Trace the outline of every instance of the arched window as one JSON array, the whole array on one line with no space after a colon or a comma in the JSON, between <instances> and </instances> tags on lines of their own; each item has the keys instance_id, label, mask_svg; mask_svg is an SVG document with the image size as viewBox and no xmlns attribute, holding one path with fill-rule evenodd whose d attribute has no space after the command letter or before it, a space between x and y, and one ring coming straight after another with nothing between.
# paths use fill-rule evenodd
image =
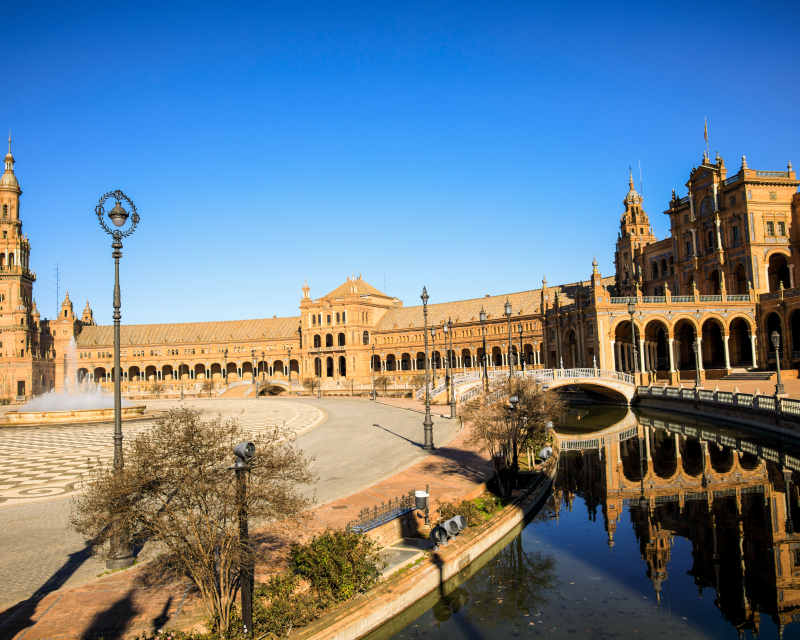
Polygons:
<instances>
[{"instance_id":1,"label":"arched window","mask_svg":"<svg viewBox=\"0 0 800 640\"><path fill-rule=\"evenodd\" d=\"M343 333L339 333L337 337L338 346L345 346L345 334Z\"/></svg>"},{"instance_id":2,"label":"arched window","mask_svg":"<svg viewBox=\"0 0 800 640\"><path fill-rule=\"evenodd\" d=\"M319 335L314 335L314 348L319 348L321 343Z\"/></svg>"},{"instance_id":3,"label":"arched window","mask_svg":"<svg viewBox=\"0 0 800 640\"><path fill-rule=\"evenodd\" d=\"M342 323L345 323L346 325L346 313L344 310L342 313Z\"/></svg>"},{"instance_id":4,"label":"arched window","mask_svg":"<svg viewBox=\"0 0 800 640\"><path fill-rule=\"evenodd\" d=\"M651 266L652 270L652 275L653 279L657 279L659 276L659 271L657 262L653 262Z\"/></svg>"},{"instance_id":5,"label":"arched window","mask_svg":"<svg viewBox=\"0 0 800 640\"><path fill-rule=\"evenodd\" d=\"M714 247L714 234L713 230L709 230L708 233L708 241L707 245L710 249Z\"/></svg>"},{"instance_id":6,"label":"arched window","mask_svg":"<svg viewBox=\"0 0 800 640\"><path fill-rule=\"evenodd\" d=\"M665 259L661 259L661 273L662 277L668 275L667 267L667 263Z\"/></svg>"},{"instance_id":7,"label":"arched window","mask_svg":"<svg viewBox=\"0 0 800 640\"><path fill-rule=\"evenodd\" d=\"M340 314L338 311L336 314L336 323L339 324L340 322Z\"/></svg>"},{"instance_id":8,"label":"arched window","mask_svg":"<svg viewBox=\"0 0 800 640\"><path fill-rule=\"evenodd\" d=\"M3 218L6 218L8 213L8 205L4 204L3 207Z\"/></svg>"},{"instance_id":9,"label":"arched window","mask_svg":"<svg viewBox=\"0 0 800 640\"><path fill-rule=\"evenodd\" d=\"M318 314L318 323L321 327L322 324L322 313Z\"/></svg>"},{"instance_id":10,"label":"arched window","mask_svg":"<svg viewBox=\"0 0 800 640\"><path fill-rule=\"evenodd\" d=\"M368 345L369 343L369 333L368 331L364 331L362 335L362 339L363 345Z\"/></svg>"},{"instance_id":11,"label":"arched window","mask_svg":"<svg viewBox=\"0 0 800 640\"><path fill-rule=\"evenodd\" d=\"M316 315L312 315L312 326L316 326L317 322L316 321Z\"/></svg>"},{"instance_id":12,"label":"arched window","mask_svg":"<svg viewBox=\"0 0 800 640\"><path fill-rule=\"evenodd\" d=\"M328 347L332 347L333 345L333 335L331 334L326 334L325 339L325 346Z\"/></svg>"}]
</instances>

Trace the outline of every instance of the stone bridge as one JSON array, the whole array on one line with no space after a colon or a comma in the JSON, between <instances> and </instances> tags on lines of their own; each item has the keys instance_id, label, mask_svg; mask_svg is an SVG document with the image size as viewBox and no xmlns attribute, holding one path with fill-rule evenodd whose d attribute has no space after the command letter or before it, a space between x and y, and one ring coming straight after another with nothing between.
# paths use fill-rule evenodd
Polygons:
<instances>
[{"instance_id":1,"label":"stone bridge","mask_svg":"<svg viewBox=\"0 0 800 640\"><path fill-rule=\"evenodd\" d=\"M577 369L549 369L526 371L526 376L539 381L545 389L555 389L561 387L572 386L590 392L602 395L614 402L629 404L636 392L634 376L622 372L590 368L579 368Z\"/></svg>"}]
</instances>

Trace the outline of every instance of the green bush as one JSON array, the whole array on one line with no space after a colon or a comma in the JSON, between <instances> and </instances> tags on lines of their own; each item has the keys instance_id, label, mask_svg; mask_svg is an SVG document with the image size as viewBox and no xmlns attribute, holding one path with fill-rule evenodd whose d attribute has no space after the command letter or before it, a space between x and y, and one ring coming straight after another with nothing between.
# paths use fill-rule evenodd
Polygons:
<instances>
[{"instance_id":1,"label":"green bush","mask_svg":"<svg viewBox=\"0 0 800 640\"><path fill-rule=\"evenodd\" d=\"M386 567L386 562L381 559L377 543L364 535L351 531L336 529L327 529L306 543L293 543L289 553L292 572L304 579L309 583L311 589L321 597L339 603L365 591L379 581L382 569Z\"/></svg>"},{"instance_id":2,"label":"green bush","mask_svg":"<svg viewBox=\"0 0 800 640\"><path fill-rule=\"evenodd\" d=\"M445 501L437 499L437 509L439 516L439 524L450 519L456 515L462 515L466 520L468 526L476 526L484 521L484 516L475 501L463 500L459 502L453 501Z\"/></svg>"},{"instance_id":3,"label":"green bush","mask_svg":"<svg viewBox=\"0 0 800 640\"><path fill-rule=\"evenodd\" d=\"M253 625L258 634L271 634L277 637L288 635L292 629L307 625L319 618L329 603L317 594L311 592L295 593L300 579L297 575L290 573L273 575L266 583L256 584L253 594Z\"/></svg>"}]
</instances>

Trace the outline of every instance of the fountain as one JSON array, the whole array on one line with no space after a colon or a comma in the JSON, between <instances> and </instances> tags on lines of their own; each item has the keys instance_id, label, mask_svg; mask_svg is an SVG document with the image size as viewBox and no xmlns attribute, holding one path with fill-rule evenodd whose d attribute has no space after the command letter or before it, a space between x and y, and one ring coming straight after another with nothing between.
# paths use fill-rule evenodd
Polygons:
<instances>
[{"instance_id":1,"label":"fountain","mask_svg":"<svg viewBox=\"0 0 800 640\"><path fill-rule=\"evenodd\" d=\"M18 411L5 411L6 422L15 423L62 423L96 421L112 421L114 417L114 395L103 390L101 384L93 381L87 376L81 379L78 374L76 344L73 337L70 341L65 360L65 370L63 390L58 392L50 391L39 396L28 402ZM143 416L145 405L133 406L128 400L122 399L122 419L128 419Z\"/></svg>"}]
</instances>

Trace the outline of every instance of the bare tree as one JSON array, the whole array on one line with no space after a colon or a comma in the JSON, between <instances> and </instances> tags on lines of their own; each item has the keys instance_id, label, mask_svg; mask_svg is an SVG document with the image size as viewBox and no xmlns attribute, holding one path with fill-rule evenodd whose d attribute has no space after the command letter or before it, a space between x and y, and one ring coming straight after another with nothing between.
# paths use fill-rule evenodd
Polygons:
<instances>
[{"instance_id":1,"label":"bare tree","mask_svg":"<svg viewBox=\"0 0 800 640\"><path fill-rule=\"evenodd\" d=\"M154 381L151 385L149 389L150 393L154 395L157 399L164 390L165 385L158 381Z\"/></svg>"},{"instance_id":2,"label":"bare tree","mask_svg":"<svg viewBox=\"0 0 800 640\"><path fill-rule=\"evenodd\" d=\"M375 378L375 385L376 389L382 389L385 397L387 389L389 382L389 377L384 375L380 375Z\"/></svg>"},{"instance_id":3,"label":"bare tree","mask_svg":"<svg viewBox=\"0 0 800 640\"><path fill-rule=\"evenodd\" d=\"M213 393L214 387L213 379L205 378L201 386L201 393L204 393L211 397Z\"/></svg>"},{"instance_id":4,"label":"bare tree","mask_svg":"<svg viewBox=\"0 0 800 640\"><path fill-rule=\"evenodd\" d=\"M472 431L467 443L491 454L499 489L502 495L509 495L516 484L519 468L519 450L526 443L545 431L547 421L556 416L563 404L555 392L545 390L533 380L512 379L502 388L480 394L466 405L463 415L464 421L470 424ZM509 398L515 394L519 399L514 410L510 409Z\"/></svg>"},{"instance_id":5,"label":"bare tree","mask_svg":"<svg viewBox=\"0 0 800 640\"><path fill-rule=\"evenodd\" d=\"M304 378L302 383L303 387L313 395L320 385L319 379L317 377L313 377L309 376Z\"/></svg>"},{"instance_id":6,"label":"bare tree","mask_svg":"<svg viewBox=\"0 0 800 640\"><path fill-rule=\"evenodd\" d=\"M262 553L240 543L238 521L240 504L237 498L235 475L231 468L232 446L243 440L254 439L257 453L250 463L244 508L250 523L257 525L296 519L312 502L297 493L297 486L314 482L308 460L291 441L279 441L282 436L277 430L253 436L244 432L235 421L201 420L199 411L183 408L164 415L148 430L136 436L126 448L125 469L115 471L110 463L92 465L84 493L73 499L70 521L74 529L85 536L93 553L101 557L109 557L111 539L118 531L126 531L133 545L145 545L143 557L155 559L150 575L188 575L200 590L207 613L218 620L221 633L227 634L241 566L251 567Z\"/></svg>"}]
</instances>

